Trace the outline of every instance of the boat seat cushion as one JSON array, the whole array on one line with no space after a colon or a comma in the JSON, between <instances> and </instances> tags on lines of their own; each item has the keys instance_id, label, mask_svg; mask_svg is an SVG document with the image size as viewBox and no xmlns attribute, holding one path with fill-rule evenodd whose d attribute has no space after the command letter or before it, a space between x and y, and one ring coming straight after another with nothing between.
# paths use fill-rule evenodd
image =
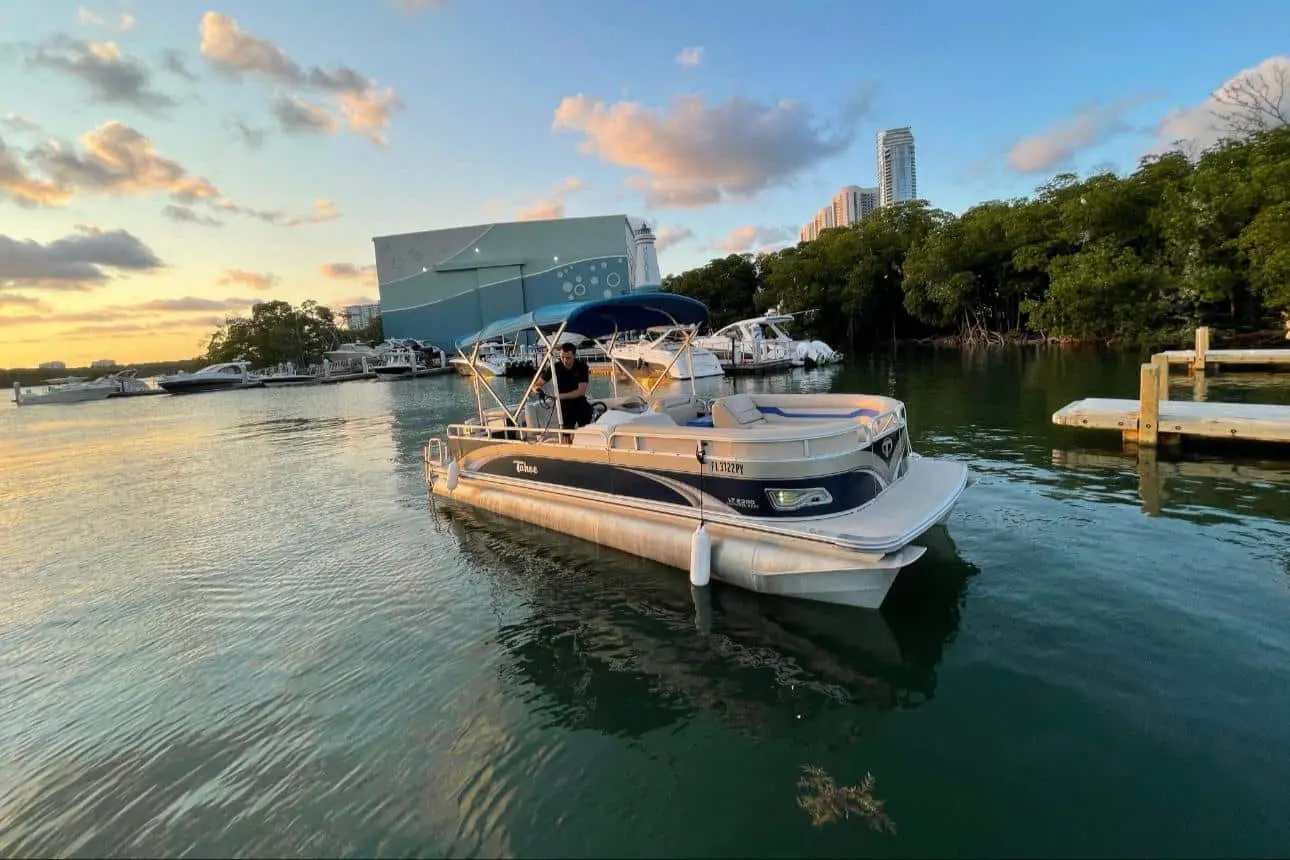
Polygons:
<instances>
[{"instance_id":1,"label":"boat seat cushion","mask_svg":"<svg viewBox=\"0 0 1290 860\"><path fill-rule=\"evenodd\" d=\"M753 399L748 394L734 394L712 401L712 416L714 426L718 428L731 428L761 423L765 423L766 419Z\"/></svg>"}]
</instances>

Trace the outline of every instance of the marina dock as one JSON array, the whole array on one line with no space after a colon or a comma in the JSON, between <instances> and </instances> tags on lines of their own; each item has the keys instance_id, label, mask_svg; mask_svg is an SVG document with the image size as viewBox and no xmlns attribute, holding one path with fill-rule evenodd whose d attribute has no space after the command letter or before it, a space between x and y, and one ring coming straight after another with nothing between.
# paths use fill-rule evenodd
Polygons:
<instances>
[{"instance_id":1,"label":"marina dock","mask_svg":"<svg viewBox=\"0 0 1290 860\"><path fill-rule=\"evenodd\" d=\"M1243 367L1276 368L1290 371L1290 348L1236 349L1210 349L1210 327L1199 327L1195 335L1195 348L1190 350L1170 350L1161 353L1169 365L1184 365L1192 372L1220 371L1225 367Z\"/></svg>"},{"instance_id":2,"label":"marina dock","mask_svg":"<svg viewBox=\"0 0 1290 860\"><path fill-rule=\"evenodd\" d=\"M1120 432L1124 441L1147 447L1179 443L1187 437L1283 443L1290 443L1290 405L1184 401L1169 400L1169 353L1153 355L1152 363L1141 365L1139 399L1087 398L1070 403L1052 415L1053 424L1079 428Z\"/></svg>"}]
</instances>

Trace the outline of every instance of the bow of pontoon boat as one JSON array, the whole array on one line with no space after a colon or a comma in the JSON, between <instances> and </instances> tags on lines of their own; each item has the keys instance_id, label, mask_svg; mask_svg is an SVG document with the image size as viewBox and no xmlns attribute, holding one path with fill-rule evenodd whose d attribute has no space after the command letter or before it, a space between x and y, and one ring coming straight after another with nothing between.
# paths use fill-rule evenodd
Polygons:
<instances>
[{"instance_id":1,"label":"bow of pontoon boat","mask_svg":"<svg viewBox=\"0 0 1290 860\"><path fill-rule=\"evenodd\" d=\"M735 394L708 400L699 397L691 380L689 393L626 376L639 390L621 393L614 375L612 397L592 397L593 423L572 431L562 431L558 401L530 402L538 381L536 375L518 404L506 404L483 378L473 377L478 408L476 419L448 426L445 437L430 440L425 453L426 478L432 493L693 571L697 527L708 534L707 564L713 577L754 591L869 607L879 606L899 571L925 552L916 540L948 515L967 485L967 469L961 462L924 458L912 453L904 404L889 397L860 394ZM497 323L457 342L461 352L502 333L531 330L540 342L544 365L554 362L554 346L567 331L611 342L622 332L664 325L698 327L708 316L703 303L677 294L650 292L553 306ZM688 350L692 329L677 353Z\"/></svg>"}]
</instances>

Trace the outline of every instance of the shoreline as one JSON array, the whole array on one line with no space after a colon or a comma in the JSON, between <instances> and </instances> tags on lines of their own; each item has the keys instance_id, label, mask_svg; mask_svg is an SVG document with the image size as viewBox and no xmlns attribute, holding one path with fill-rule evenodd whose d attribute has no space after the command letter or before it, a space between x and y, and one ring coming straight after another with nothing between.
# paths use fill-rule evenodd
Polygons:
<instances>
[{"instance_id":1,"label":"shoreline","mask_svg":"<svg viewBox=\"0 0 1290 860\"><path fill-rule=\"evenodd\" d=\"M1137 350L1192 349L1195 345L1194 329L1166 336L1162 335L1141 340L1126 340L1114 337L1104 338L1046 337L1030 333L1002 333L990 332L985 335L937 335L918 338L900 338L885 343L896 347L913 346L966 350L1029 347L1048 347L1073 350L1095 348L1129 352ZM1214 333L1211 348L1252 349L1290 349L1290 331L1270 328L1251 331L1211 329Z\"/></svg>"}]
</instances>

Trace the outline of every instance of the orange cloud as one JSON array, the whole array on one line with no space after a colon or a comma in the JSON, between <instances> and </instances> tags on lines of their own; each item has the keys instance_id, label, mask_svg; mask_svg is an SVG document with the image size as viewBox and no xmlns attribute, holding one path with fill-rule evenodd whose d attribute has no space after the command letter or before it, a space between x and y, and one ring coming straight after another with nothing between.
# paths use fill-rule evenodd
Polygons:
<instances>
[{"instance_id":1,"label":"orange cloud","mask_svg":"<svg viewBox=\"0 0 1290 860\"><path fill-rule=\"evenodd\" d=\"M359 265L348 263L327 263L320 266L319 270L323 277L334 280L369 279L374 279L376 274L376 265Z\"/></svg>"},{"instance_id":2,"label":"orange cloud","mask_svg":"<svg viewBox=\"0 0 1290 860\"><path fill-rule=\"evenodd\" d=\"M715 204L727 197L747 198L771 186L788 182L792 177L826 159L841 154L853 144L857 122L868 112L871 92L865 89L842 111L835 131L822 132L810 107L787 100L769 106L735 97L709 107L699 95L679 98L667 109L649 108L634 102L607 103L582 94L564 98L553 113L552 130L581 133L579 151L608 163L636 169L644 174L629 178L628 186L643 193L650 208L691 208Z\"/></svg>"},{"instance_id":3,"label":"orange cloud","mask_svg":"<svg viewBox=\"0 0 1290 860\"><path fill-rule=\"evenodd\" d=\"M222 285L234 284L261 291L267 291L281 281L274 273L255 273L233 268L235 269L225 269L218 282Z\"/></svg>"},{"instance_id":4,"label":"orange cloud","mask_svg":"<svg viewBox=\"0 0 1290 860\"><path fill-rule=\"evenodd\" d=\"M581 179L572 176L564 179L543 199L531 204L516 215L516 220L540 220L561 218L565 217L565 203L568 195L583 189L585 185Z\"/></svg>"},{"instance_id":5,"label":"orange cloud","mask_svg":"<svg viewBox=\"0 0 1290 860\"><path fill-rule=\"evenodd\" d=\"M764 250L784 244L791 237L791 231L785 228L767 227L760 227L752 225L746 225L735 228L720 242L714 246L715 250L727 253L742 253L759 249Z\"/></svg>"},{"instance_id":6,"label":"orange cloud","mask_svg":"<svg viewBox=\"0 0 1290 860\"><path fill-rule=\"evenodd\" d=\"M237 78L247 75L320 93L334 98L337 114L331 114L324 105L306 101L294 95L276 98L273 103L273 111L283 129L290 132L332 133L345 126L379 146L385 146L388 141L386 133L393 115L405 106L393 88L378 88L374 81L346 66L304 68L270 40L241 29L236 19L208 10L201 19L201 52L213 66L230 77Z\"/></svg>"},{"instance_id":7,"label":"orange cloud","mask_svg":"<svg viewBox=\"0 0 1290 860\"><path fill-rule=\"evenodd\" d=\"M168 195L172 202L162 213L172 220L213 225L220 223L193 210L194 205L207 205L223 213L242 215L280 226L296 226L335 220L341 214L332 202L318 199L311 214L296 217L279 210L244 206L224 195L210 180L192 173L179 162L161 155L150 140L137 130L114 119L81 136L81 149L55 141L45 142L29 152L25 163L0 143L0 191L21 206L59 206L68 203L74 194L124 196Z\"/></svg>"}]
</instances>

